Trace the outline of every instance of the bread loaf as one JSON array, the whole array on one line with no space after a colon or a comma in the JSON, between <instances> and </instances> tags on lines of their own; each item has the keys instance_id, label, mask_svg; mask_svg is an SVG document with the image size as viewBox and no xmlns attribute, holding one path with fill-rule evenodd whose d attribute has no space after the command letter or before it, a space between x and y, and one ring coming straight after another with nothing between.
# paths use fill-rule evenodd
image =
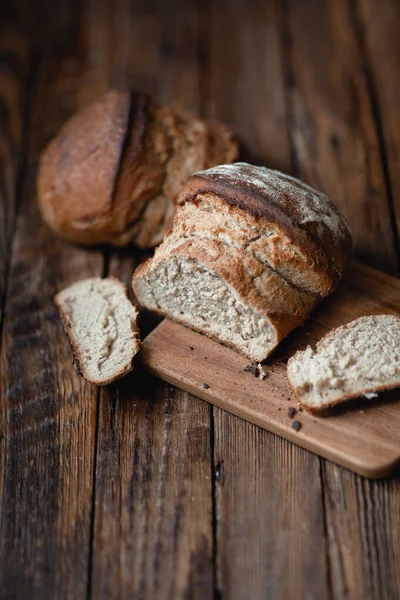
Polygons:
<instances>
[{"instance_id":1,"label":"bread loaf","mask_svg":"<svg viewBox=\"0 0 400 600\"><path fill-rule=\"evenodd\" d=\"M188 179L179 197L179 206L172 229L156 252L154 257L138 268L133 277L133 288L140 304L208 335L234 348L256 361L263 361L288 332L303 322L322 297L331 293L337 287L346 266L351 244L349 229L344 219L326 197L298 180L275 171L242 163L217 167L197 173Z\"/></svg>"},{"instance_id":2,"label":"bread loaf","mask_svg":"<svg viewBox=\"0 0 400 600\"><path fill-rule=\"evenodd\" d=\"M70 241L86 245L107 244L123 246L132 242L143 248L154 246L162 241L165 231L170 228L175 210L177 196L183 182L194 172L222 162L232 162L237 156L237 145L229 130L222 125L198 119L185 119L170 109L157 107L146 94L135 91L130 92L113 89L109 91L95 102L72 117L42 152L38 181L38 200L43 217L54 230Z\"/></svg>"},{"instance_id":3,"label":"bread loaf","mask_svg":"<svg viewBox=\"0 0 400 600\"><path fill-rule=\"evenodd\" d=\"M55 302L59 310L64 327L68 336L79 372L89 381L98 385L106 385L128 373L133 367L132 361L140 346L139 333L137 322L137 310L128 299L125 285L115 278L90 278L73 284L56 295Z\"/></svg>"},{"instance_id":4,"label":"bread loaf","mask_svg":"<svg viewBox=\"0 0 400 600\"><path fill-rule=\"evenodd\" d=\"M375 316L362 317L331 331L317 344L314 351L309 345L306 350L297 352L288 362L287 371L290 384L297 398L306 409L313 413L320 412L349 399L362 396L373 397L379 392L400 386L400 317L392 315L379 315Z\"/></svg>"}]
</instances>

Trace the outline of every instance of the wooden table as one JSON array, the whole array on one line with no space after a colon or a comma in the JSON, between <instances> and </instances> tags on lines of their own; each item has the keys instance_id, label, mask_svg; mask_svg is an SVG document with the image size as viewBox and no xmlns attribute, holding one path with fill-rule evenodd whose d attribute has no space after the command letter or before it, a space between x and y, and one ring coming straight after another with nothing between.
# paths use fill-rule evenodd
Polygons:
<instances>
[{"instance_id":1,"label":"wooden table","mask_svg":"<svg viewBox=\"0 0 400 600\"><path fill-rule=\"evenodd\" d=\"M40 150L68 116L112 85L133 85L150 91L160 102L171 103L191 114L217 117L232 125L244 141L243 157L291 172L327 192L346 215L353 230L357 258L390 273L398 274L400 213L400 3L393 0L253 0L179 1L143 0L2 0L0 8L0 198L1 403L0 408L0 595L2 599L209 599L358 599L395 600L400 597L400 477L384 481L368 481L139 371L107 389L98 390L78 377L51 299L56 291L80 277L113 273L128 281L139 255L73 248L55 237L42 223L35 202L35 177Z\"/></svg>"}]
</instances>

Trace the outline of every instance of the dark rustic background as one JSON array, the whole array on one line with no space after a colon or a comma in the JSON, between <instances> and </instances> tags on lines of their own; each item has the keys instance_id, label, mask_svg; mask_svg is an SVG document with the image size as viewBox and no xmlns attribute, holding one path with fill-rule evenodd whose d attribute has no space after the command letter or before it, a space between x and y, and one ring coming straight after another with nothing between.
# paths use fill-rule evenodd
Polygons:
<instances>
[{"instance_id":1,"label":"dark rustic background","mask_svg":"<svg viewBox=\"0 0 400 600\"><path fill-rule=\"evenodd\" d=\"M5 599L183 599L330 599L395 600L400 597L400 477L385 481L368 481L138 371L110 388L99 390L78 378L51 299L56 291L81 277L114 273L128 280L138 256L73 248L55 237L41 222L35 202L36 167L41 149L69 115L112 85L143 87L161 102L173 104L189 113L220 118L233 126L244 142L244 157L291 172L328 193L350 220L358 258L389 273L398 274L400 211L400 3L394 0L204 0L137 0L2 0L0 6L0 253L1 400L0 411L0 598Z\"/></svg>"}]
</instances>

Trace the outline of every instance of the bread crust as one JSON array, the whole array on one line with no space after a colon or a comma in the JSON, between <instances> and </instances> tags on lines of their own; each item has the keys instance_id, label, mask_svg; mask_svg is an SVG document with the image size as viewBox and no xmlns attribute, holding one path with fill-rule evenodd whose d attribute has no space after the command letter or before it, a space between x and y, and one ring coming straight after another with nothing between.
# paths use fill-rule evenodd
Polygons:
<instances>
[{"instance_id":1,"label":"bread crust","mask_svg":"<svg viewBox=\"0 0 400 600\"><path fill-rule=\"evenodd\" d=\"M286 176L257 167L238 163L214 168L196 174L188 179L179 197L179 206L171 230L155 253L154 257L138 268L134 274L132 284L139 301L147 302L141 296L141 279L146 277L162 263L166 263L174 257L179 256L204 266L229 285L243 302L268 320L276 334L276 343L273 347L266 344L264 360L291 330L302 324L324 295L333 290L337 285L347 262L350 243L350 234L345 222L325 197L297 180L287 182ZM328 244L334 230L338 232L340 239L332 249L337 255L331 260ZM249 173L259 177L260 168L262 177L266 177L265 185L253 185ZM191 324L163 313L195 329ZM319 233L312 238L310 231L314 228ZM285 181L281 187L275 182ZM301 187L301 197L296 191ZM269 182L271 172L273 184ZM245 354L251 358L261 358ZM329 226L332 219L332 231Z\"/></svg>"},{"instance_id":2,"label":"bread crust","mask_svg":"<svg viewBox=\"0 0 400 600\"><path fill-rule=\"evenodd\" d=\"M41 211L49 225L71 241L83 244L89 235L91 244L101 240L101 231L106 225L112 205L112 197L126 136L130 107L130 98L128 93L117 90L110 90L97 101L76 114L64 125L56 137L50 141L41 156L38 180L38 198Z\"/></svg>"},{"instance_id":3,"label":"bread crust","mask_svg":"<svg viewBox=\"0 0 400 600\"><path fill-rule=\"evenodd\" d=\"M279 228L293 246L297 248L306 259L306 268L318 277L320 296L326 296L335 290L341 279L347 264L351 248L351 235L346 221L324 195L297 179L272 170L243 163L237 163L213 168L195 174L189 178L178 199L178 203L194 202L199 195L214 194L229 204L237 207L261 221L260 227L268 227L267 223L272 223Z\"/></svg>"},{"instance_id":4,"label":"bread crust","mask_svg":"<svg viewBox=\"0 0 400 600\"><path fill-rule=\"evenodd\" d=\"M180 256L195 261L205 266L212 272L228 283L242 301L268 319L276 334L276 343L268 349L262 359L250 354L242 353L254 360L263 360L269 356L283 338L293 329L303 324L309 313L319 303L319 298L311 294L299 290L284 280L276 273L272 271L254 259L249 258L243 250L233 250L222 243L214 240L184 239L181 244L163 252L163 244L158 250L155 257L148 260L137 268L133 276L132 285L135 293L140 300L140 296L138 284L141 277L145 277L150 270L155 269L163 262L167 263L174 256ZM184 320L169 316L184 325L201 332L216 340L236 349L234 345L221 340L218 336L205 333ZM254 284L254 272L260 277L265 272L268 283L264 282L259 290ZM263 286L267 288L267 293L262 293ZM298 300L301 295L302 301Z\"/></svg>"},{"instance_id":5,"label":"bread crust","mask_svg":"<svg viewBox=\"0 0 400 600\"><path fill-rule=\"evenodd\" d=\"M237 154L237 144L232 135L224 126L208 124L198 119L184 119L170 109L160 108L153 104L149 96L139 91L110 90L96 101L72 117L42 152L38 178L38 201L44 219L57 232L70 241L86 245L109 244L124 246L133 242L144 248L153 246L161 241L166 230L170 228L175 208L177 195L182 182L195 171L206 167L211 159L212 164L234 160ZM187 140L196 129L202 132L197 142L188 145Z\"/></svg>"},{"instance_id":6,"label":"bread crust","mask_svg":"<svg viewBox=\"0 0 400 600\"><path fill-rule=\"evenodd\" d=\"M344 394L330 403L326 403L323 408L314 408L302 402L300 397L295 390L288 374L288 380L296 399L303 408L309 413L315 416L327 416L332 408L340 404L353 399L361 398L369 393L378 393L393 390L400 387L400 384L395 384L382 386L377 386L366 388L360 393Z\"/></svg>"},{"instance_id":7,"label":"bread crust","mask_svg":"<svg viewBox=\"0 0 400 600\"><path fill-rule=\"evenodd\" d=\"M133 369L134 363L134 358L139 351L141 345L139 328L136 321L134 333L134 341L132 349L132 357L131 362L123 367L112 376L106 379L97 379L90 376L85 366L85 362L77 344L74 339L71 326L66 312L63 307L63 302L61 298L62 291L54 296L54 302L58 310L62 324L68 339L77 369L78 373L89 382L99 386L105 386L123 377ZM114 277L108 277L107 279L111 280L120 287L123 294L128 299L127 287L118 279Z\"/></svg>"},{"instance_id":8,"label":"bread crust","mask_svg":"<svg viewBox=\"0 0 400 600\"><path fill-rule=\"evenodd\" d=\"M277 272L282 278L300 290L320 296L321 292L321 276L313 270L308 269L309 263L308 257L303 254L298 247L294 246L283 230L275 223L254 216L235 205L228 204L216 194L209 192L205 194L199 194L191 201L187 202L179 207L177 213L172 234L166 238L164 248L173 244L180 244L183 239L191 238L196 239L213 239L223 242L234 250L243 249L249 257L253 257L262 265Z\"/></svg>"}]
</instances>

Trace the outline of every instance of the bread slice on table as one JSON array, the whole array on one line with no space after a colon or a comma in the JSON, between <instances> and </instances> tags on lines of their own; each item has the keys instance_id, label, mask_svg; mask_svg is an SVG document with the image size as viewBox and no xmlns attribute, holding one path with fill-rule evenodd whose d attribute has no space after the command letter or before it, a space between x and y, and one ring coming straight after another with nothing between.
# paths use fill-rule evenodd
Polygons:
<instances>
[{"instance_id":1,"label":"bread slice on table","mask_svg":"<svg viewBox=\"0 0 400 600\"><path fill-rule=\"evenodd\" d=\"M139 330L137 324L138 313L136 309L128 299L126 286L117 279L112 277L104 279L94 278L79 281L58 293L55 297L55 303L58 309L73 352L78 369L84 378L97 385L105 385L126 375L133 367L133 359L140 347Z\"/></svg>"},{"instance_id":2,"label":"bread slice on table","mask_svg":"<svg viewBox=\"0 0 400 600\"><path fill-rule=\"evenodd\" d=\"M159 107L152 102L149 96L139 91L125 91L112 89L71 118L44 150L41 157L38 181L38 200L43 217L55 231L70 241L85 245L106 244L121 246L133 243L143 248L154 246L161 242L166 230L170 228L175 211L177 197L184 180L195 171L224 162L231 162L237 158L237 144L231 132L223 125L194 118L184 118L171 109Z\"/></svg>"},{"instance_id":3,"label":"bread slice on table","mask_svg":"<svg viewBox=\"0 0 400 600\"><path fill-rule=\"evenodd\" d=\"M309 346L303 351L299 351L288 361L287 370L289 382L297 398L306 409L313 413L322 412L337 404L350 399L362 396L369 398L375 397L377 392L388 390L400 386L400 317L393 315L375 315L377 316L362 317L331 331L317 343L315 351Z\"/></svg>"},{"instance_id":4,"label":"bread slice on table","mask_svg":"<svg viewBox=\"0 0 400 600\"><path fill-rule=\"evenodd\" d=\"M301 324L322 298L335 290L345 269L351 245L351 237L345 220L325 196L298 180L273 170L241 163L212 168L195 174L186 181L178 200L179 206L172 228L151 259L137 269L133 278L133 287L139 304L214 338L256 361L263 361L293 328Z\"/></svg>"}]
</instances>

